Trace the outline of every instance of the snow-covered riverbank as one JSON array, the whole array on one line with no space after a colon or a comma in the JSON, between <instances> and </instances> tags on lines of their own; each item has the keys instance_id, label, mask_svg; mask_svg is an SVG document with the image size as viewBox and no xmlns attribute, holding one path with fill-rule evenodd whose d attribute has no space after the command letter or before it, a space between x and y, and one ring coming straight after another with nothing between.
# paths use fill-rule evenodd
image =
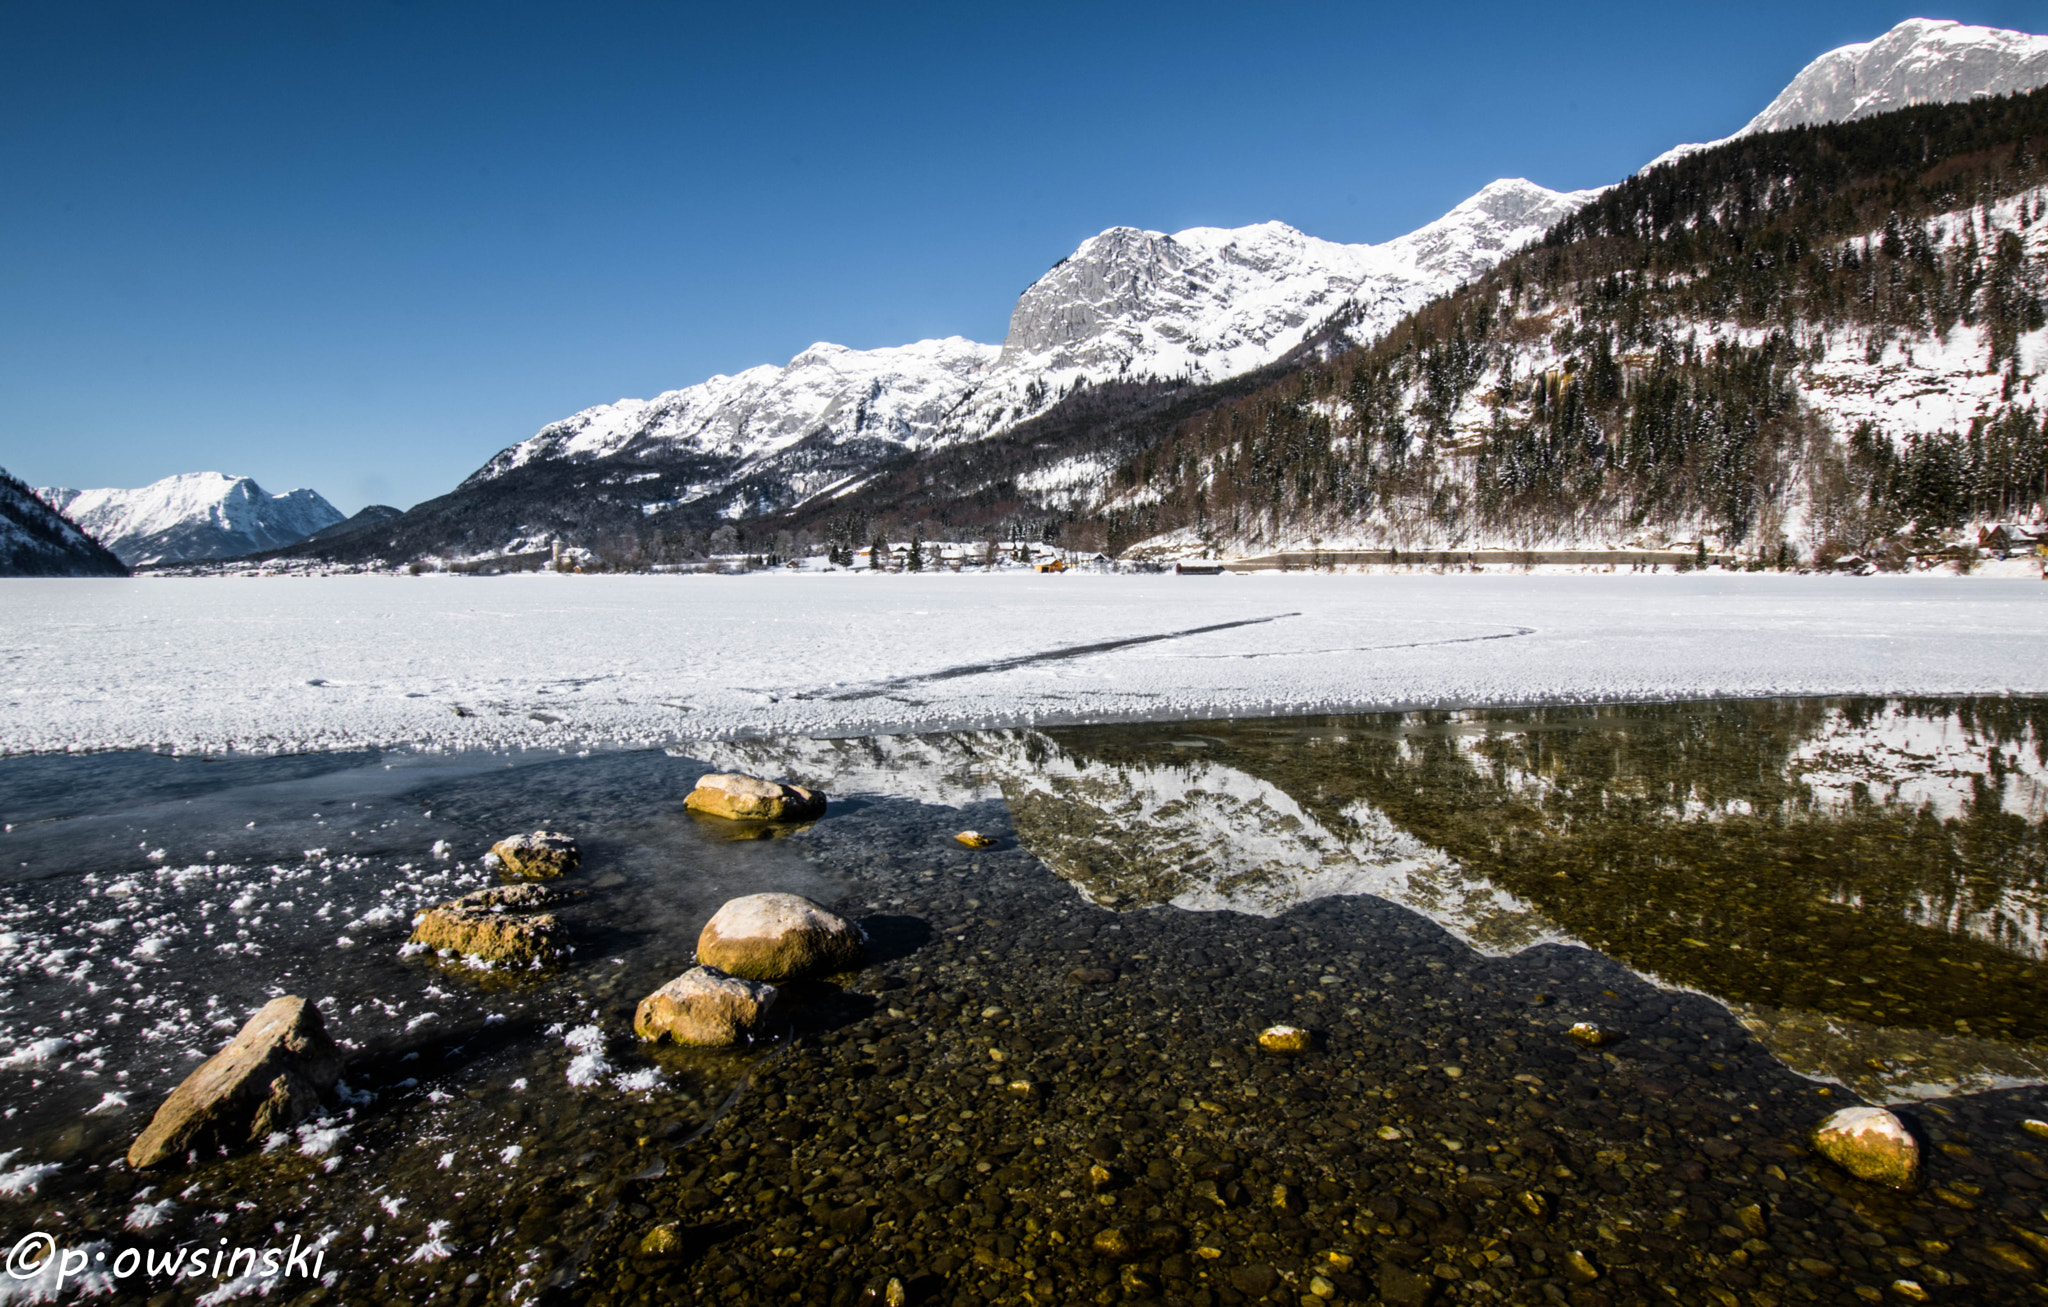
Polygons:
<instances>
[{"instance_id":1,"label":"snow-covered riverbank","mask_svg":"<svg viewBox=\"0 0 2048 1307\"><path fill-rule=\"evenodd\" d=\"M440 748L640 744L764 734L862 734L1036 722L1270 714L1345 709L1720 696L2048 692L2048 586L2031 580L1754 575L1392 576L767 575L733 577L556 576L5 582L0 588L0 751L138 748L264 751L408 743Z\"/></svg>"}]
</instances>

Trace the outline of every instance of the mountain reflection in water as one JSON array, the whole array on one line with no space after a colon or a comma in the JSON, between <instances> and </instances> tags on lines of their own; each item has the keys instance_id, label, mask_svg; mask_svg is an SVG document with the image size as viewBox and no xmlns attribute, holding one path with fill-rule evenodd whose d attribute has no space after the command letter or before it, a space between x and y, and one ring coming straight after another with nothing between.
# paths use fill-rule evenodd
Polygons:
<instances>
[{"instance_id":1,"label":"mountain reflection in water","mask_svg":"<svg viewBox=\"0 0 2048 1307\"><path fill-rule=\"evenodd\" d=\"M1000 790L1021 841L1094 901L1125 910L1157 905L1274 913L1318 896L1367 892L1413 907L1485 952L1513 951L1547 939L1585 943L1664 983L1721 998L1791 1067L1890 1101L2048 1079L2048 972L2044 972L2044 821L2048 819L2048 701L2003 698L1956 700L1781 700L1386 714L1255 721L1076 727L850 741L769 741L703 747L703 753L859 788L924 791L948 803Z\"/></svg>"}]
</instances>

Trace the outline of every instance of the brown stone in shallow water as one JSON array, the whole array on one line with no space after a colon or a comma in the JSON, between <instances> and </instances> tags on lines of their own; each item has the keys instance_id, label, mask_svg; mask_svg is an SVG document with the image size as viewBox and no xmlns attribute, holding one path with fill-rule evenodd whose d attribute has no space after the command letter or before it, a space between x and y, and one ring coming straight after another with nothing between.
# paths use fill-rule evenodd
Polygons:
<instances>
[{"instance_id":1,"label":"brown stone in shallow water","mask_svg":"<svg viewBox=\"0 0 2048 1307\"><path fill-rule=\"evenodd\" d=\"M1918 1143L1897 1116L1880 1107L1853 1107L1834 1112L1816 1127L1811 1140L1816 1150L1858 1179L1910 1190L1918 1182L1920 1167Z\"/></svg>"},{"instance_id":2,"label":"brown stone in shallow water","mask_svg":"<svg viewBox=\"0 0 2048 1307\"><path fill-rule=\"evenodd\" d=\"M712 816L736 820L775 821L806 821L822 816L826 806L826 797L822 792L738 774L708 774L701 777L685 801L686 808Z\"/></svg>"},{"instance_id":3,"label":"brown stone in shallow water","mask_svg":"<svg viewBox=\"0 0 2048 1307\"><path fill-rule=\"evenodd\" d=\"M698 963L744 979L775 983L857 969L865 960L865 941L858 928L806 898L794 894L768 893L745 896L725 903L704 927L697 944Z\"/></svg>"},{"instance_id":4,"label":"brown stone in shallow water","mask_svg":"<svg viewBox=\"0 0 2048 1307\"><path fill-rule=\"evenodd\" d=\"M1307 1051L1311 1043L1311 1037L1308 1031L1289 1025L1277 1025L1260 1032L1257 1043L1261 1049L1277 1053L1298 1053Z\"/></svg>"},{"instance_id":5,"label":"brown stone in shallow water","mask_svg":"<svg viewBox=\"0 0 2048 1307\"><path fill-rule=\"evenodd\" d=\"M645 1041L667 1038L680 1045L708 1047L729 1046L747 1040L763 1028L779 994L772 985L735 978L716 968L700 966L674 979L642 1000L635 1013L634 1032Z\"/></svg>"},{"instance_id":6,"label":"brown stone in shallow water","mask_svg":"<svg viewBox=\"0 0 2048 1307\"><path fill-rule=\"evenodd\" d=\"M129 1165L138 1169L159 1165L191 1151L245 1146L292 1126L319 1108L319 1095L333 1086L343 1065L343 1054L326 1033L315 1003L288 995L266 1003L222 1050L193 1071L168 1097L126 1155Z\"/></svg>"},{"instance_id":7,"label":"brown stone in shallow water","mask_svg":"<svg viewBox=\"0 0 2048 1307\"><path fill-rule=\"evenodd\" d=\"M482 888L416 914L410 942L438 952L447 951L500 966L529 966L554 959L567 949L566 931L554 914L538 910L564 898L559 892L535 883Z\"/></svg>"},{"instance_id":8,"label":"brown stone in shallow water","mask_svg":"<svg viewBox=\"0 0 2048 1307\"><path fill-rule=\"evenodd\" d=\"M542 831L509 837L493 845L490 852L499 859L501 874L510 879L551 879L575 870L580 864L580 848L570 836Z\"/></svg>"},{"instance_id":9,"label":"brown stone in shallow water","mask_svg":"<svg viewBox=\"0 0 2048 1307\"><path fill-rule=\"evenodd\" d=\"M1598 1048L1614 1041L1616 1037L1615 1033L1593 1022L1579 1022L1570 1027L1566 1033L1575 1042L1587 1048Z\"/></svg>"}]
</instances>

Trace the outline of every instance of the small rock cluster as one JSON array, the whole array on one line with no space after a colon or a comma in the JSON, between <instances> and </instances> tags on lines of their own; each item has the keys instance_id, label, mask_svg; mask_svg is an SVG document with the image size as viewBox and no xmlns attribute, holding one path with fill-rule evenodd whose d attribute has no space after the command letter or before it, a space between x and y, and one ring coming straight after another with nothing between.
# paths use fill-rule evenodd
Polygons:
<instances>
[{"instance_id":1,"label":"small rock cluster","mask_svg":"<svg viewBox=\"0 0 2048 1307\"><path fill-rule=\"evenodd\" d=\"M641 1038L697 1046L725 1046L745 1042L760 1034L779 995L776 985L858 969L865 959L866 943L857 927L800 895L764 892L726 902L703 928L695 951L699 965L664 985L641 1002L635 1016L635 1031Z\"/></svg>"}]
</instances>

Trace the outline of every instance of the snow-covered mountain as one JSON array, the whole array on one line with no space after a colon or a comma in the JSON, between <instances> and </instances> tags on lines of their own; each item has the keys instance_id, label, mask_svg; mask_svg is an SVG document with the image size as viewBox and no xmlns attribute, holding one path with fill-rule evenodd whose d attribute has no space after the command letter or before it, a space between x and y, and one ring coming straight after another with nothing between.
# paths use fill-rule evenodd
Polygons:
<instances>
[{"instance_id":1,"label":"snow-covered mountain","mask_svg":"<svg viewBox=\"0 0 2048 1307\"><path fill-rule=\"evenodd\" d=\"M1434 223L1383 245L1348 245L1312 238L1282 223L1164 233L1116 227L1088 240L1022 293L1001 348L955 337L867 351L817 343L780 368L765 365L644 400L624 400L582 411L499 453L463 484L476 487L536 461L594 462L618 455L645 462L701 461L705 475L678 494L669 486L647 504L650 512L713 498L732 519L845 490L886 457L990 436L1044 410L1077 387L1127 377L1225 378L1274 362L1341 310L1354 315L1353 335L1368 340L1399 317L1536 237L1592 194L1561 194L1519 179L1495 182Z\"/></svg>"},{"instance_id":2,"label":"snow-covered mountain","mask_svg":"<svg viewBox=\"0 0 2048 1307\"><path fill-rule=\"evenodd\" d=\"M863 515L894 512L906 458L950 460L969 472L945 481L951 495L1011 495L1048 511L1088 511L1105 503L1104 477L1127 453L1115 435L1078 429L1095 401L1109 423L1183 383L1219 383L1277 362L1310 341L1370 343L1418 307L1487 271L1600 192L1559 193L1522 180L1498 180L1419 231L1373 246L1322 241L1278 222L1233 229L1197 228L1170 234L1118 226L1089 239L1021 294L1000 347L954 337L868 351L817 343L782 366L764 365L661 394L596 406L561 420L497 454L450 495L417 507L379 538L395 557L439 552L455 556L544 547L551 539L626 538L654 528L692 530L806 504L812 522L836 513L842 496ZM1904 104L1957 100L2034 88L2048 80L2048 38L1916 18L1875 39L1816 59L1743 132L1877 114ZM1038 426L1022 446L985 457L977 443L1059 410L1057 438ZM1117 381L1158 385L1104 388Z\"/></svg>"},{"instance_id":3,"label":"snow-covered mountain","mask_svg":"<svg viewBox=\"0 0 2048 1307\"><path fill-rule=\"evenodd\" d=\"M343 520L343 515L315 491L301 488L272 496L250 478L205 472L172 476L138 489L98 489L38 488L35 492L44 502L65 515L131 567L231 557L284 546Z\"/></svg>"},{"instance_id":4,"label":"snow-covered mountain","mask_svg":"<svg viewBox=\"0 0 2048 1307\"><path fill-rule=\"evenodd\" d=\"M2028 92L2048 84L2048 36L1962 24L1954 21L1914 18L1903 21L1875 40L1844 46L1815 58L1759 113L1739 131L1721 141L1678 146L1655 159L1649 167L1752 134L1863 118L1912 105L1961 102L1981 97Z\"/></svg>"},{"instance_id":5,"label":"snow-covered mountain","mask_svg":"<svg viewBox=\"0 0 2048 1307\"><path fill-rule=\"evenodd\" d=\"M65 577L125 576L128 571L115 556L105 550L60 513L46 504L26 485L0 469L0 577L60 576Z\"/></svg>"}]
</instances>

